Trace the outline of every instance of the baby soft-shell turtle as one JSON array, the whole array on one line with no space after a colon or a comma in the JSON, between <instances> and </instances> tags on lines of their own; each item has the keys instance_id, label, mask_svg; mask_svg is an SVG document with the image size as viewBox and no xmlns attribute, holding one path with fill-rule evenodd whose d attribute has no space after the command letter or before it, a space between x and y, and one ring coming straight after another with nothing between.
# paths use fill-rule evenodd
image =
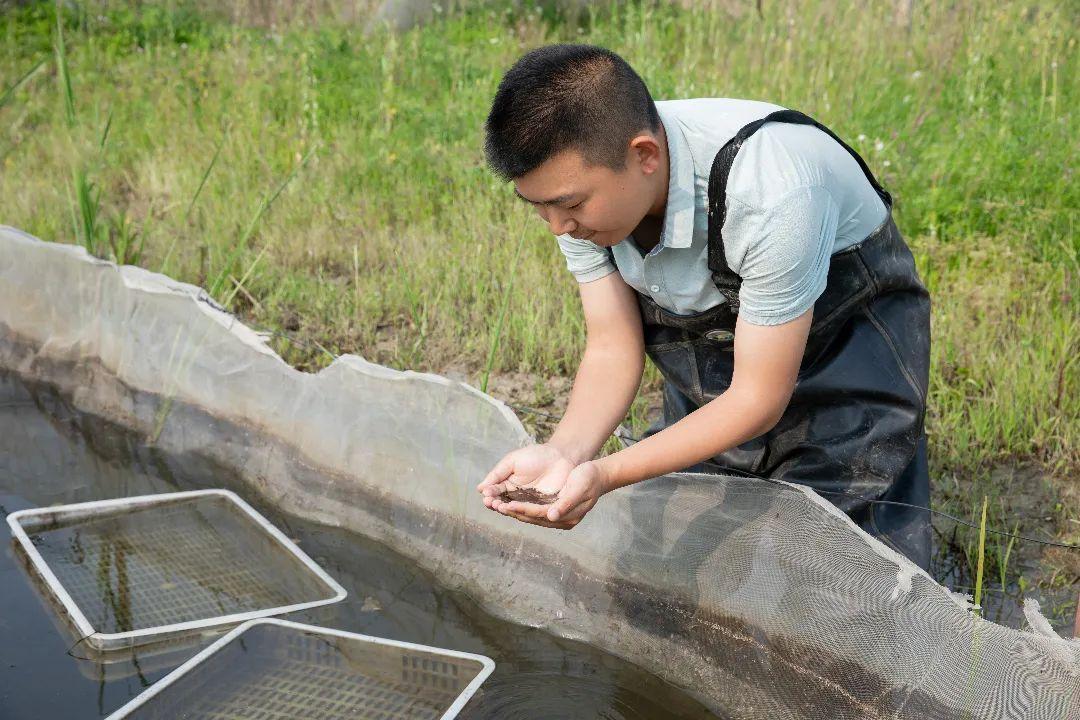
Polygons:
<instances>
[{"instance_id":1,"label":"baby soft-shell turtle","mask_svg":"<svg viewBox=\"0 0 1080 720\"><path fill-rule=\"evenodd\" d=\"M504 502L517 501L545 505L553 503L557 498L557 494L542 493L532 488L514 488L514 489L503 491L498 498Z\"/></svg>"}]
</instances>

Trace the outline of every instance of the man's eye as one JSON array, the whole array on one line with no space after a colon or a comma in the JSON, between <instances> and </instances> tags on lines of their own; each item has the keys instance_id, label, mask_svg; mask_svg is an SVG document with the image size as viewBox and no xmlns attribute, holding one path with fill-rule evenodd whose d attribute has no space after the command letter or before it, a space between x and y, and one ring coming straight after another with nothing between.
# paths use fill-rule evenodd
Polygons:
<instances>
[{"instance_id":1,"label":"man's eye","mask_svg":"<svg viewBox=\"0 0 1080 720\"><path fill-rule=\"evenodd\" d=\"M584 200L580 202L567 208L568 209L572 210L580 207L584 204Z\"/></svg>"}]
</instances>

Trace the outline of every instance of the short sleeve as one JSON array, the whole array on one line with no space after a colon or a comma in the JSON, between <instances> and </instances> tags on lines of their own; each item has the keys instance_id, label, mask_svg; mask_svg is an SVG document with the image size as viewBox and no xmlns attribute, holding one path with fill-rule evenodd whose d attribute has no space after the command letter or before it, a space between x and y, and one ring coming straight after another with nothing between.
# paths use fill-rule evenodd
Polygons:
<instances>
[{"instance_id":1,"label":"short sleeve","mask_svg":"<svg viewBox=\"0 0 1080 720\"><path fill-rule=\"evenodd\" d=\"M557 241L566 260L567 266L579 283L585 283L597 280L615 271L616 268L608 252L604 249L588 241L575 239L569 235L559 235Z\"/></svg>"},{"instance_id":2,"label":"short sleeve","mask_svg":"<svg viewBox=\"0 0 1080 720\"><path fill-rule=\"evenodd\" d=\"M819 186L796 188L779 197L767 207L738 213L734 228L725 223L725 243L730 235L741 256L740 266L731 268L742 277L739 316L756 325L778 325L796 319L813 306L826 287L830 258L836 241L839 207L827 190Z\"/></svg>"}]
</instances>

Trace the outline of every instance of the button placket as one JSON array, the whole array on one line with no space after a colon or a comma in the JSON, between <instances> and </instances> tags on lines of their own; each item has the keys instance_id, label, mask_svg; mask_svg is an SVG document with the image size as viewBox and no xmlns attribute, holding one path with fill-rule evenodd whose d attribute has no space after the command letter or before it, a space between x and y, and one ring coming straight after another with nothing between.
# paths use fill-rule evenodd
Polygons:
<instances>
[{"instance_id":1,"label":"button placket","mask_svg":"<svg viewBox=\"0 0 1080 720\"><path fill-rule=\"evenodd\" d=\"M661 264L659 248L658 246L643 259L643 279L655 301L665 306L670 302L670 298L662 279L663 273L663 268ZM662 291L664 295L665 302L661 302L659 295ZM661 282L657 282L659 274Z\"/></svg>"},{"instance_id":2,"label":"button placket","mask_svg":"<svg viewBox=\"0 0 1080 720\"><path fill-rule=\"evenodd\" d=\"M660 286L654 280L652 269L653 259L652 255L648 254L642 258L642 275L643 283L652 295L654 301L657 301L656 293L660 293Z\"/></svg>"}]
</instances>

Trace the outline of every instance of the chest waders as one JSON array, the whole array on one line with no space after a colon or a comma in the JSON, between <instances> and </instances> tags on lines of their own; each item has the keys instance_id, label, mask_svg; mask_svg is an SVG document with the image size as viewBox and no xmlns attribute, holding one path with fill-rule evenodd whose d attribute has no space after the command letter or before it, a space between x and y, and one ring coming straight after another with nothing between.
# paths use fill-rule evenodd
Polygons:
<instances>
[{"instance_id":1,"label":"chest waders","mask_svg":"<svg viewBox=\"0 0 1080 720\"><path fill-rule=\"evenodd\" d=\"M912 255L891 218L892 198L875 179L860 156L828 129L798 111L784 110L744 126L716 155L710 174L708 192L708 262L713 281L726 301L708 310L693 315L675 315L639 293L647 353L664 376L664 425L670 425L724 392L730 386L734 365L734 334L741 278L728 267L722 240L727 179L741 144L768 121L813 125L830 135L854 157L890 212L883 223L858 244L832 255L825 289L814 305L812 324L793 396L779 423L767 433L690 470L773 478L811 486L849 515L860 526L925 568L930 560L930 513L890 503L930 506L924 420L928 380L930 331L929 296L918 276Z\"/></svg>"}]
</instances>

